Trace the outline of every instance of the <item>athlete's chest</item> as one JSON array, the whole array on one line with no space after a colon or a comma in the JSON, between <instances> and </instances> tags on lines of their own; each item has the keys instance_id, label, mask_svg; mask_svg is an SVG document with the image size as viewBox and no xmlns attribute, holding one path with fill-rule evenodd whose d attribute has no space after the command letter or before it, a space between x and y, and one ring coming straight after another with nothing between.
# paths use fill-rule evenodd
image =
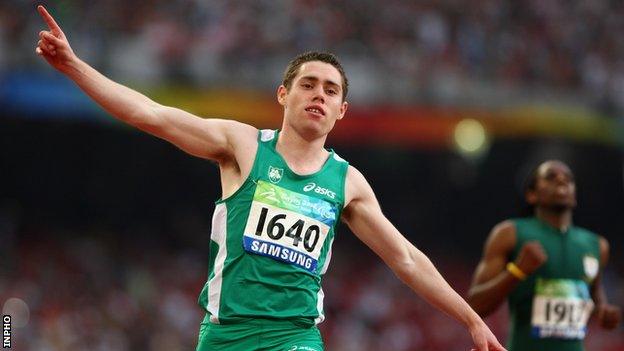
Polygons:
<instances>
[{"instance_id":1,"label":"athlete's chest","mask_svg":"<svg viewBox=\"0 0 624 351\"><path fill-rule=\"evenodd\" d=\"M576 279L591 283L598 273L599 260L594 249L589 245L583 241L578 239L572 232L565 235L543 235L538 238L543 247L548 258L545 264L539 269L538 275L549 278L559 278Z\"/></svg>"}]
</instances>

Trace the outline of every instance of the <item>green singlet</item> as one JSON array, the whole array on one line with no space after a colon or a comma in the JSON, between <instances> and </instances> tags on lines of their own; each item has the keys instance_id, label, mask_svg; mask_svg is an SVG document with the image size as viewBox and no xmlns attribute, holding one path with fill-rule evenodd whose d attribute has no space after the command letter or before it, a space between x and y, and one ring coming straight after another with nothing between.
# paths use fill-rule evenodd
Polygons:
<instances>
[{"instance_id":1,"label":"green singlet","mask_svg":"<svg viewBox=\"0 0 624 351\"><path fill-rule=\"evenodd\" d=\"M543 247L548 258L546 263L519 285L509 296L511 327L508 347L509 351L582 351L589 317L593 308L593 302L590 295L591 285L598 273L600 256L599 239L597 235L587 230L572 226L564 233L536 218L515 219L517 243L510 259L515 260L524 244L529 241L538 241Z\"/></svg>"},{"instance_id":2,"label":"green singlet","mask_svg":"<svg viewBox=\"0 0 624 351\"><path fill-rule=\"evenodd\" d=\"M236 192L228 198L217 201L212 223L208 280L200 294L198 303L208 313L201 329L198 350L210 350L205 344L222 336L209 334L223 329L228 325L248 326L253 331L258 321L270 329L271 323L275 323L276 330L284 330L284 321L292 328L295 335L303 330L311 330L318 335L317 324L323 321L323 291L321 287L321 279L328 267L331 257L331 248L344 204L344 190L348 163L331 150L328 159L318 172L308 175L299 175L290 170L287 164L275 148L279 131L261 130L258 136L258 148L250 175ZM247 349L265 349L257 345ZM283 346L276 345L274 349L278 350ZM220 349L228 348L221 345ZM238 349L233 345L232 350Z\"/></svg>"}]
</instances>

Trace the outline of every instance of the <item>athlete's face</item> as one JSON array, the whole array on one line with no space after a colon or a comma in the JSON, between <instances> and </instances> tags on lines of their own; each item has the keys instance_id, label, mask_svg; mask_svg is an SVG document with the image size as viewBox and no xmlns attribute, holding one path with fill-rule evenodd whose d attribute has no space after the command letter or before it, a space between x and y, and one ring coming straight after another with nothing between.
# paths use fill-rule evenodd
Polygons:
<instances>
[{"instance_id":1,"label":"athlete's face","mask_svg":"<svg viewBox=\"0 0 624 351\"><path fill-rule=\"evenodd\" d=\"M342 78L338 70L330 64L318 61L311 61L302 64L289 89L282 85L278 89L277 95L279 103L285 108L284 122L294 129L300 134L307 137L316 138L328 134L333 127L336 121L343 118L348 106L347 102L343 101Z\"/></svg>"},{"instance_id":2,"label":"athlete's face","mask_svg":"<svg viewBox=\"0 0 624 351\"><path fill-rule=\"evenodd\" d=\"M535 185L535 189L528 191L526 195L527 202L533 205L558 210L573 209L576 205L576 190L574 177L571 171L567 165L559 161L547 161L540 165L537 171L537 176Z\"/></svg>"}]
</instances>

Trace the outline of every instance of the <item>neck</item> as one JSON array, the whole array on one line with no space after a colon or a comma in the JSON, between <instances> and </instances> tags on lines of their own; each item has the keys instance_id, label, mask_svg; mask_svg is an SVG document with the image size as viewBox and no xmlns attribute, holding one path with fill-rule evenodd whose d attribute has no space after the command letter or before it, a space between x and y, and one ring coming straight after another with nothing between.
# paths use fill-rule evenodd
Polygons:
<instances>
[{"instance_id":1,"label":"neck","mask_svg":"<svg viewBox=\"0 0 624 351\"><path fill-rule=\"evenodd\" d=\"M276 149L287 162L291 169L300 173L312 173L322 167L328 156L328 152L324 149L324 145L327 135L317 138L307 139L285 124L279 135L276 145Z\"/></svg>"},{"instance_id":2,"label":"neck","mask_svg":"<svg viewBox=\"0 0 624 351\"><path fill-rule=\"evenodd\" d=\"M572 209L550 209L541 207L537 207L535 211L535 216L546 223L562 232L567 231L571 224L572 220Z\"/></svg>"}]
</instances>

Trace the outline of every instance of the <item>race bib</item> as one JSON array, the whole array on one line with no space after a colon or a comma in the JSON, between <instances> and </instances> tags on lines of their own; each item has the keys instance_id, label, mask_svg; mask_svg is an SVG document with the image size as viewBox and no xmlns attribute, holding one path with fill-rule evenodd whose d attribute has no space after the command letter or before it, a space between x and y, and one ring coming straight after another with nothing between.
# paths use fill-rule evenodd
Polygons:
<instances>
[{"instance_id":1,"label":"race bib","mask_svg":"<svg viewBox=\"0 0 624 351\"><path fill-rule=\"evenodd\" d=\"M295 192L264 181L258 181L243 237L243 245L245 250L250 253L264 256L305 269L310 272L315 272L317 268L321 250L327 237L337 218L337 206L324 200Z\"/></svg>"},{"instance_id":2,"label":"race bib","mask_svg":"<svg viewBox=\"0 0 624 351\"><path fill-rule=\"evenodd\" d=\"M538 278L536 282L531 324L533 336L539 338L583 339L586 333L586 326L594 305L591 299L587 285L583 281L564 279L546 279Z\"/></svg>"}]
</instances>

